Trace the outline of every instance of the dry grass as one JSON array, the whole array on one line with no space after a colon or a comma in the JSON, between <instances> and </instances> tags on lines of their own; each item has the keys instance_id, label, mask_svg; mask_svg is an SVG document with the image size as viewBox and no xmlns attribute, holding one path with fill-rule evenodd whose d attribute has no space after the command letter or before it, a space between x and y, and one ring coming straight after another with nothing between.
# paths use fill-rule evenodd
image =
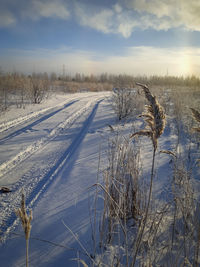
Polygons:
<instances>
[{"instance_id":1,"label":"dry grass","mask_svg":"<svg viewBox=\"0 0 200 267\"><path fill-rule=\"evenodd\" d=\"M101 250L94 248L92 257L90 260L92 266L195 266L200 266L199 252L200 246L200 221L199 212L200 206L194 191L192 171L187 164L187 159L177 152L177 149L167 150L160 150L166 157L170 157L169 169L171 170L168 183L169 188L169 198L157 204L156 200L157 196L152 196L152 190L155 173L154 169L158 147L158 141L164 131L166 123L165 114L163 106L163 99L158 101L145 84L138 84L142 89L148 102L145 113L140 116L145 118L146 128L132 134L131 138L138 136L146 136L150 138L153 148L150 182L147 189L147 183L143 184L141 176L141 166L139 149L135 147L136 142L132 143L130 139L122 137L116 132L115 128L109 125L111 130L112 138L109 143L108 156L108 167L104 174L104 185L100 184L98 179L96 185L103 191L96 190L96 194L100 194L103 199L104 203L99 229L99 238L95 239L95 247L99 240ZM192 115L187 113L188 110L181 103L182 98L185 98L185 94L181 92L177 94L176 99L174 92L169 96L168 109L171 120L174 124L179 123L177 135L183 135L183 125L188 123L187 116ZM32 218L27 216L24 197L22 194L22 200L21 207L17 213L21 219L27 241L29 240L31 227L30 223ZM194 119L198 124L200 121L200 114L195 107L191 109ZM83 260L78 257L78 261L84 266L88 266ZM199 127L188 127L199 133L200 129ZM177 147L182 138L177 137ZM89 258L91 255L82 248ZM187 156L185 145L185 155L189 158L189 151ZM96 226L96 214L94 223ZM192 134L189 130L187 134ZM192 95L190 101L193 101ZM97 230L95 228L94 236Z\"/></svg>"},{"instance_id":2,"label":"dry grass","mask_svg":"<svg viewBox=\"0 0 200 267\"><path fill-rule=\"evenodd\" d=\"M108 227L110 229L109 233L114 232L113 227L116 221L116 218L124 222L131 219L136 220L139 214L140 204L138 200L139 196L138 185L139 169L140 159L139 152L135 151L134 149L127 140L123 140L117 137L110 142L109 147L108 155L109 159L109 165L108 169L104 173L104 209L103 222L105 222L105 217L109 218ZM109 234L108 240L110 241L111 237Z\"/></svg>"},{"instance_id":3,"label":"dry grass","mask_svg":"<svg viewBox=\"0 0 200 267\"><path fill-rule=\"evenodd\" d=\"M192 114L195 120L199 123L200 123L200 115L199 111L195 110L197 109L190 108L192 112ZM195 131L196 132L200 132L200 126L192 129Z\"/></svg>"},{"instance_id":4,"label":"dry grass","mask_svg":"<svg viewBox=\"0 0 200 267\"><path fill-rule=\"evenodd\" d=\"M32 210L30 210L30 214L29 217L26 211L25 198L25 196L23 192L22 194L21 207L17 210L16 211L16 215L20 218L22 226L24 230L26 242L26 266L28 267L28 258L29 242L31 227L31 222L33 218L32 214Z\"/></svg>"},{"instance_id":5,"label":"dry grass","mask_svg":"<svg viewBox=\"0 0 200 267\"><path fill-rule=\"evenodd\" d=\"M200 115L199 111L195 110L197 109L191 108L190 108L192 112L192 114L194 118L197 123L200 123ZM194 127L192 128L193 132L200 133L200 124L198 127ZM197 162L200 162L200 159L197 159Z\"/></svg>"},{"instance_id":6,"label":"dry grass","mask_svg":"<svg viewBox=\"0 0 200 267\"><path fill-rule=\"evenodd\" d=\"M145 229L148 217L151 198L152 192L154 175L155 157L156 152L158 144L158 139L162 134L164 132L165 124L165 115L163 109L157 100L155 96L152 95L148 87L145 85L138 83L136 84L143 88L143 90L145 94L146 99L148 100L149 104L147 107L147 113L141 115L141 116L146 118L145 121L147 125L147 129L143 130L142 130L131 135L131 137L134 137L138 135L143 135L151 138L151 139L153 146L153 150L152 165L151 170L150 185L147 203L146 209L144 217L142 224L141 230L139 231L137 239L135 243L135 252L131 266L134 266L135 264L139 249L140 249L140 244L141 244Z\"/></svg>"},{"instance_id":7,"label":"dry grass","mask_svg":"<svg viewBox=\"0 0 200 267\"><path fill-rule=\"evenodd\" d=\"M123 158L124 142L125 138L120 138L117 134L118 142L113 142L113 149L117 155L117 161L112 152L109 158L109 168L105 174L104 189L106 193L104 196L103 227L101 232L101 236L107 236L108 246L104 238L104 244L111 255L109 261L108 256L104 258L105 250L102 257L102 266L114 266L109 263L114 264L117 266L199 266L200 232L200 220L197 214L199 211L199 206L193 186L193 181L192 170L189 166L195 166L188 162L192 161L190 148L185 144L185 150L181 154L174 146L171 150L161 150L160 152L171 158L169 168L171 171L167 187L169 191L169 196L161 202L156 202L157 196L152 196L152 192L153 182L155 174L154 167L159 138L163 134L166 123L164 109L157 100L146 85L138 84L143 90L146 99L149 103L145 113L140 116L145 118L146 128L131 135L131 139L137 135L149 137L152 141L153 149L150 184L146 191L141 182L137 183L130 195L121 190L127 188L127 178L123 173L123 169L119 159ZM185 101L186 92L178 94L178 99L174 98L175 93L167 90L166 95L164 91L160 95L169 101L164 106L170 105L168 110L170 121L176 129L176 121L179 125L179 131L171 132L180 135L177 139L177 148L184 138L189 138L191 133L189 130L186 134L184 131L193 128L186 124L192 121L186 109L181 103L183 97ZM124 207L128 207L130 203L137 203L136 216L129 217L127 211ZM195 109L191 109L196 122L199 123L200 113ZM190 102L197 103L191 94L189 98ZM135 172L139 171L139 167L135 165ZM129 143L125 150L133 144ZM187 142L195 141L191 139L188 139ZM137 181L140 181L141 177L137 177ZM133 163L136 159L132 156ZM134 195L138 196L134 201ZM193 127L196 132L200 131Z\"/></svg>"}]
</instances>

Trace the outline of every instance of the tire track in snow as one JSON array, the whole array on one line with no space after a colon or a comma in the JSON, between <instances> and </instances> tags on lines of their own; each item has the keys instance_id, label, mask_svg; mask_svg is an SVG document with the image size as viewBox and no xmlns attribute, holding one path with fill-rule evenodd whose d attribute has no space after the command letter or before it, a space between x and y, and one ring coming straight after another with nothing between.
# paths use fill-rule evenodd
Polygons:
<instances>
[{"instance_id":1,"label":"tire track in snow","mask_svg":"<svg viewBox=\"0 0 200 267\"><path fill-rule=\"evenodd\" d=\"M67 127L67 126L70 127L77 118L81 115L93 104L94 100L95 99L88 101L85 105L72 115L66 120L58 125L46 136L36 141L11 159L4 163L0 165L0 178L6 174L8 172L14 168L27 158L37 151L38 150L45 146L48 142L57 136L62 130L63 129Z\"/></svg>"},{"instance_id":2,"label":"tire track in snow","mask_svg":"<svg viewBox=\"0 0 200 267\"><path fill-rule=\"evenodd\" d=\"M15 131L12 133L6 136L1 139L0 140L0 144L2 144L6 141L21 134L35 126L44 121L55 115L59 112L62 111L67 108L79 100L75 100L73 101L68 103L63 106L63 107L53 111L45 115L31 123L26 126L19 129L20 130Z\"/></svg>"},{"instance_id":3,"label":"tire track in snow","mask_svg":"<svg viewBox=\"0 0 200 267\"><path fill-rule=\"evenodd\" d=\"M82 127L81 128L81 129L77 135L69 146L57 162L51 169L43 178L37 185L35 189L33 190L28 199L28 201L30 204L30 206L34 206L33 205L38 199L42 192L43 194L45 190L46 190L51 183L56 177L63 168L63 167L67 168L74 154L80 146L84 138L87 133L96 113L97 109L99 105L102 100L99 100L95 105L92 110L90 114L84 122Z\"/></svg>"},{"instance_id":4,"label":"tire track in snow","mask_svg":"<svg viewBox=\"0 0 200 267\"><path fill-rule=\"evenodd\" d=\"M69 97L71 98L67 100L59 104L58 104L54 107L49 107L41 109L42 110L32 112L27 115L14 119L10 121L1 123L0 126L0 133L5 131L11 128L15 127L20 124L23 123L27 122L27 121L35 118L41 115L54 109L55 108L61 107L70 102L68 101L79 100L80 98L80 96L72 96L74 97ZM88 95L82 95L81 97L82 99L87 98L88 98ZM96 95L97 97L97 94Z\"/></svg>"},{"instance_id":5,"label":"tire track in snow","mask_svg":"<svg viewBox=\"0 0 200 267\"><path fill-rule=\"evenodd\" d=\"M3 123L0 124L0 133L5 131L11 128L15 127L20 124L37 117L56 108L66 105L69 102L69 100L68 100L59 104L54 107L50 107L42 109L43 110L36 111L27 115L26 115L22 117L17 118L13 120ZM75 100L75 98L71 98L70 101L74 100Z\"/></svg>"},{"instance_id":6,"label":"tire track in snow","mask_svg":"<svg viewBox=\"0 0 200 267\"><path fill-rule=\"evenodd\" d=\"M65 168L69 167L70 163L70 159L72 159L74 154L80 146L80 145L88 131L89 128L93 120L97 110L99 104L103 99L96 101L97 102L92 104L94 105L89 115L84 122L80 130L75 137L71 143L64 152L58 160L52 167L48 172L41 177L38 177L38 181L36 183L34 177L24 177L23 181L19 181L15 186L16 187L11 194L6 196L7 198L3 206L0 206L0 211L1 215L0 219L1 239L3 241L5 241L10 233L18 223L18 219L17 219L14 211L19 205L21 198L21 188L23 187L25 188L26 200L27 205L31 208L39 199L42 195L48 188L48 187L57 176L64 166ZM79 111L82 116L85 106ZM89 106L88 109L91 105L91 101Z\"/></svg>"}]
</instances>

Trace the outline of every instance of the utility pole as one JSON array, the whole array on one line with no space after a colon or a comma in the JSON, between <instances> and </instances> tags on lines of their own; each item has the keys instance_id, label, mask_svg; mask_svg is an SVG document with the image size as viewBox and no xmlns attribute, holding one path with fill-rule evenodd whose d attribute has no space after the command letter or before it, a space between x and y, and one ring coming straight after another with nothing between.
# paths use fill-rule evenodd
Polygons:
<instances>
[{"instance_id":1,"label":"utility pole","mask_svg":"<svg viewBox=\"0 0 200 267\"><path fill-rule=\"evenodd\" d=\"M65 64L63 64L63 73L62 77L63 89L64 91L65 83Z\"/></svg>"},{"instance_id":2,"label":"utility pole","mask_svg":"<svg viewBox=\"0 0 200 267\"><path fill-rule=\"evenodd\" d=\"M65 64L63 64L63 80L65 77Z\"/></svg>"}]
</instances>

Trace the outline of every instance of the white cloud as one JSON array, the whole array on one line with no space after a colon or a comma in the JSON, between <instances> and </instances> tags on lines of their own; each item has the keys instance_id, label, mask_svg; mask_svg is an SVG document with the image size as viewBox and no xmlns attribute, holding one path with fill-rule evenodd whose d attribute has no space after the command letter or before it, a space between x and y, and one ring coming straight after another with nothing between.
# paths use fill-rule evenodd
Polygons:
<instances>
[{"instance_id":1,"label":"white cloud","mask_svg":"<svg viewBox=\"0 0 200 267\"><path fill-rule=\"evenodd\" d=\"M113 7L116 13L121 13L122 12L122 8L119 4L115 4Z\"/></svg>"},{"instance_id":2,"label":"white cloud","mask_svg":"<svg viewBox=\"0 0 200 267\"><path fill-rule=\"evenodd\" d=\"M139 20L133 17L133 14L129 11L121 9L121 11L116 14L115 13L116 27L116 33L120 34L124 37L126 38L130 37L135 28L140 26Z\"/></svg>"},{"instance_id":3,"label":"white cloud","mask_svg":"<svg viewBox=\"0 0 200 267\"><path fill-rule=\"evenodd\" d=\"M0 28L3 27L1 28L5 27L8 27L15 24L16 23L16 19L15 18L9 11L5 10L1 11L0 12Z\"/></svg>"},{"instance_id":4,"label":"white cloud","mask_svg":"<svg viewBox=\"0 0 200 267\"><path fill-rule=\"evenodd\" d=\"M109 33L113 31L113 20L112 22L113 16L113 11L110 9L95 10L91 10L91 9L88 5L84 5L79 3L75 5L75 11L77 19L81 25L90 27L91 28L95 29L104 33Z\"/></svg>"},{"instance_id":5,"label":"white cloud","mask_svg":"<svg viewBox=\"0 0 200 267\"><path fill-rule=\"evenodd\" d=\"M200 31L200 1L194 0L145 0L128 0L122 1L119 2L112 6L108 7L100 8L97 6L93 5L91 10L91 5L77 2L75 9L76 18L81 25L90 27L104 33L109 33L120 34L126 38L130 37L136 28L139 28L143 30L151 28L157 30L167 30L173 28L182 27L188 30L195 30Z\"/></svg>"},{"instance_id":6,"label":"white cloud","mask_svg":"<svg viewBox=\"0 0 200 267\"><path fill-rule=\"evenodd\" d=\"M167 16L170 14L171 10L171 3L170 5L171 0L165 1L167 0L126 0L128 7L132 7L135 10L141 12L145 12L153 14L157 16L158 17ZM174 0L174 5L176 0Z\"/></svg>"},{"instance_id":7,"label":"white cloud","mask_svg":"<svg viewBox=\"0 0 200 267\"><path fill-rule=\"evenodd\" d=\"M69 0L20 0L16 1L10 0L0 0L0 27L5 27L15 24L19 18L38 20L42 17L47 18L55 18L64 20L69 19L70 15L72 14L71 18L75 18L80 25L92 28L96 30L107 34L111 33L115 34L119 34L126 38L130 37L136 28L144 30L149 28L157 30L167 30L171 28L182 27L188 30L193 30L200 31L200 0L118 0L113 6L109 3L104 5L91 2L78 0L71 1Z\"/></svg>"},{"instance_id":8,"label":"white cloud","mask_svg":"<svg viewBox=\"0 0 200 267\"><path fill-rule=\"evenodd\" d=\"M47 18L56 18L66 20L64 19L69 19L70 15L70 13L67 2L63 0L19 0L15 1L11 0L0 0L0 27L6 27L17 23L21 18L23 19L27 19L38 20L42 17Z\"/></svg>"},{"instance_id":9,"label":"white cloud","mask_svg":"<svg viewBox=\"0 0 200 267\"><path fill-rule=\"evenodd\" d=\"M109 8L102 8L100 9L94 6L92 8L88 5L79 3L77 3L75 7L75 9L76 17L79 23L83 26L87 26L94 29L102 32L108 34L106 33L120 34L124 37L126 38L130 37L131 34L134 28L134 27L138 26L138 22L137 21L132 19L132 14L127 10L125 13L121 5L117 4Z\"/></svg>"},{"instance_id":10,"label":"white cloud","mask_svg":"<svg viewBox=\"0 0 200 267\"><path fill-rule=\"evenodd\" d=\"M163 29L183 26L187 29L200 31L200 1L196 0L166 0L125 0L127 7L139 12L143 17L145 13L147 16L152 15L154 16L154 22L151 24L149 18L146 22L146 27L150 27L156 29Z\"/></svg>"},{"instance_id":11,"label":"white cloud","mask_svg":"<svg viewBox=\"0 0 200 267\"><path fill-rule=\"evenodd\" d=\"M68 18L70 14L66 6L66 3L65 5L60 1L49 1L33 0L32 3L33 7L33 11L37 12L33 15L35 15L39 17L47 17L45 18L52 17L56 17L62 19L68 19Z\"/></svg>"}]
</instances>

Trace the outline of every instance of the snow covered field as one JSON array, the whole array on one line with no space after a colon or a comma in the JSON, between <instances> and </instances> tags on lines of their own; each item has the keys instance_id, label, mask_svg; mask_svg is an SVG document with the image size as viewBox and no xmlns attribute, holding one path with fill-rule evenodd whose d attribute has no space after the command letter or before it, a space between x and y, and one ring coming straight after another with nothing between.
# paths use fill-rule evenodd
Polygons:
<instances>
[{"instance_id":1,"label":"snow covered field","mask_svg":"<svg viewBox=\"0 0 200 267\"><path fill-rule=\"evenodd\" d=\"M92 228L91 220L93 220L92 212L95 190L93 186L97 181L97 174L100 173L99 179L102 179L102 172L108 165L107 159L108 140L112 135L109 125L113 126L121 135L128 136L137 129L143 128L142 119L134 118L127 123L123 122L117 122L111 103L111 93L107 92L97 93L80 93L68 95L54 95L43 103L39 105L28 106L24 109L12 109L0 117L0 186L8 186L13 191L7 194L0 194L0 219L1 239L0 252L1 266L9 267L20 266L25 266L25 242L23 230L15 214L15 210L20 206L22 188L25 193L27 206L32 209L33 213L29 258L30 266L60 266L78 266L76 258L87 259L86 252L93 253ZM156 157L156 173L153 188L153 201L158 201L160 205L171 196L172 167L169 155L157 152ZM159 150L173 150L177 142L176 127L172 117L167 117L168 121L164 132L159 141ZM140 145L142 176L149 178L152 159L152 143L147 137L137 141ZM183 137L183 142L179 139L178 150L184 155L184 150L187 145ZM98 204L100 208L104 201L100 199ZM162 228L161 233L165 232L166 223ZM196 192L200 185L196 180Z\"/></svg>"},{"instance_id":2,"label":"snow covered field","mask_svg":"<svg viewBox=\"0 0 200 267\"><path fill-rule=\"evenodd\" d=\"M109 93L86 93L58 96L43 105L35 105L30 114L30 107L20 111L24 114L15 113L19 110L11 110L7 115L9 119L3 122L2 118L0 141L1 146L0 169L0 186L8 186L13 192L0 195L0 221L3 243L0 248L1 266L24 266L25 248L23 232L14 212L20 204L22 187L25 193L28 207L33 209L33 220L31 236L51 241L67 247L77 248L77 243L64 226L62 220L77 234L81 236L81 240L85 240L86 245L91 240L90 231L90 221L88 207L88 188L94 184L96 180L100 149L104 151L106 147L106 135L110 133L107 125L113 123L114 115L109 102ZM51 244L31 239L30 244L30 266L77 266L71 259L77 256L75 252L62 247L58 247ZM11 234L13 232L23 234L19 236Z\"/></svg>"}]
</instances>

